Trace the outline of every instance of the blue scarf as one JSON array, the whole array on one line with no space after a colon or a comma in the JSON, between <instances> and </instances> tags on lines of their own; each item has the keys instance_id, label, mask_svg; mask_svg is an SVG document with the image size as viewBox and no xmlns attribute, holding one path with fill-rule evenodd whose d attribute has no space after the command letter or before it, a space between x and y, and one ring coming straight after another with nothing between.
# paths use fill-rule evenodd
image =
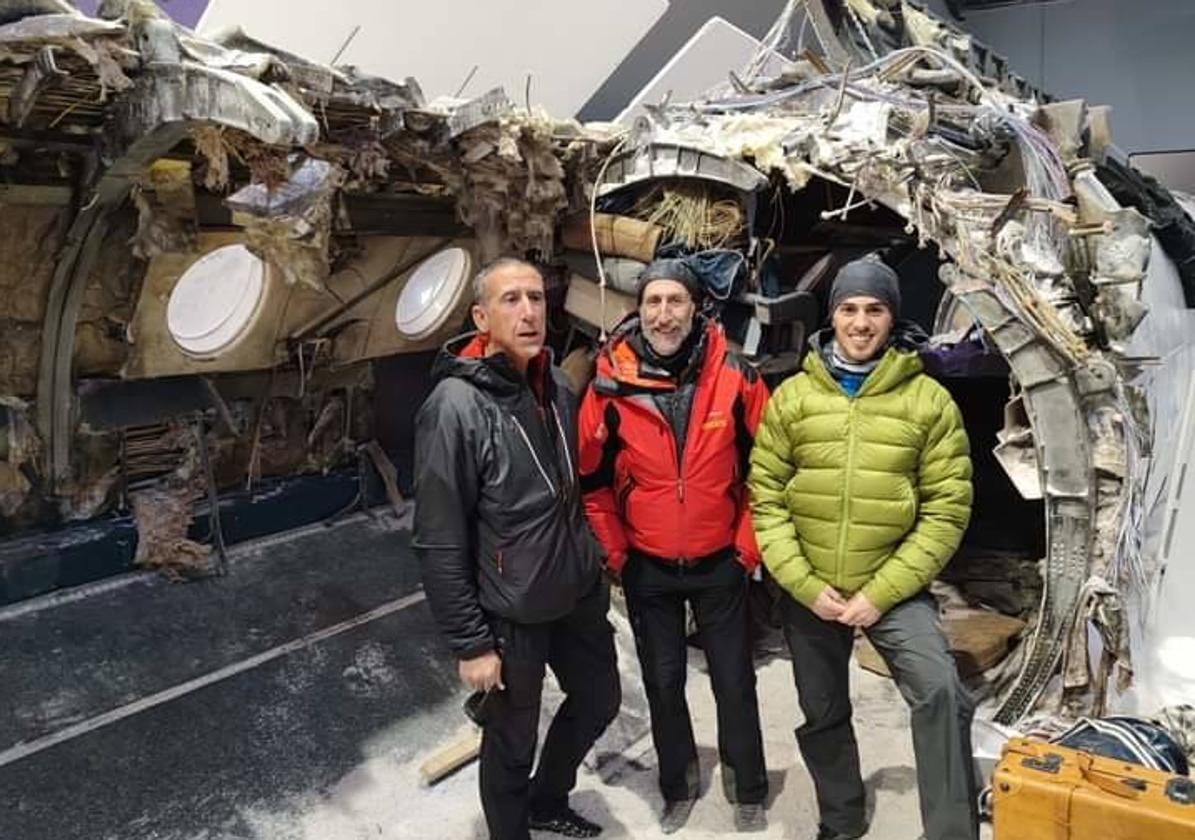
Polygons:
<instances>
[{"instance_id":1,"label":"blue scarf","mask_svg":"<svg viewBox=\"0 0 1195 840\"><path fill-rule=\"evenodd\" d=\"M855 397L868 376L878 365L882 357L882 352L874 358L865 362L856 362L848 360L839 347L837 341L831 341L823 351L823 359L830 374L849 397Z\"/></svg>"}]
</instances>

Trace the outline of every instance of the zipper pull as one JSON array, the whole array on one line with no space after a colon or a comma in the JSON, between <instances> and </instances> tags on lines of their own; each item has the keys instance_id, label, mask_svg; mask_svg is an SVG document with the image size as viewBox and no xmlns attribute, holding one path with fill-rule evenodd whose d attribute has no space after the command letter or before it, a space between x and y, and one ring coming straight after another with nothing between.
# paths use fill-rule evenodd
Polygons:
<instances>
[{"instance_id":1,"label":"zipper pull","mask_svg":"<svg viewBox=\"0 0 1195 840\"><path fill-rule=\"evenodd\" d=\"M684 501L684 483L683 478L677 478L677 492L678 500L682 502Z\"/></svg>"}]
</instances>

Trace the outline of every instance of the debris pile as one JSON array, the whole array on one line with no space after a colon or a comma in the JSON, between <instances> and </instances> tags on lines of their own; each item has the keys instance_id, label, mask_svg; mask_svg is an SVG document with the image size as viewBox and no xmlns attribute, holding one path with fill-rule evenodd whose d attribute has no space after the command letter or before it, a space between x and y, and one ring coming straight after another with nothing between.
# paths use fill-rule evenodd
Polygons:
<instances>
[{"instance_id":1,"label":"debris pile","mask_svg":"<svg viewBox=\"0 0 1195 840\"><path fill-rule=\"evenodd\" d=\"M1140 540L1147 474L1141 461L1149 447L1148 395L1135 375L1130 343L1148 310L1141 297L1151 259L1151 219L1116 200L1109 189L1106 113L1079 101L1048 104L1016 78L986 76L995 69L969 39L941 26L905 1L854 30L840 56L827 49L816 61L791 48L791 36L805 19L824 46L830 38L806 4L790 3L747 75L697 101L652 107L597 188L599 209L611 213L627 190L658 197L672 172L634 163L641 159L675 161L674 172L726 186L731 178L697 162L706 156L752 167L767 178L767 189L751 188L741 201L751 238L738 249L750 268L721 290L756 309L754 326L736 336L742 349L765 362L788 351L797 359L804 336L775 340L762 309L810 287L792 260L775 273L767 261L775 250L804 248L841 257L869 244L859 231L893 215L904 223L891 242L873 238L870 246L898 261L909 253L898 244L901 233L943 260L938 273L948 302L957 301L1008 360L1013 404L1025 421L1001 440L1011 477L1028 497L1043 500L1045 519L1044 596L1010 682L994 710L995 720L1011 724L1040 704L1064 715L1104 706L1110 676L1123 691L1132 673L1126 599L1144 592ZM819 218L799 236L760 229L759 218L776 217L756 209L769 189L794 196L785 207L814 207ZM595 269L605 300L623 285L607 258L628 256L608 240L597 244ZM1098 631L1103 654L1093 672L1088 650L1090 626ZM779 76L763 74L769 53L792 59ZM823 232L854 233L848 248ZM847 4L852 16L871 3ZM1190 261L1195 249L1169 256ZM704 213L690 209L689 218L700 224ZM669 218L663 207L649 221Z\"/></svg>"},{"instance_id":2,"label":"debris pile","mask_svg":"<svg viewBox=\"0 0 1195 840\"><path fill-rule=\"evenodd\" d=\"M897 268L948 379L981 380L1006 424L973 448L995 448L990 464L1041 510L1041 544L1000 556L1010 574L952 578L969 607L993 608L1027 624L1021 643L991 674L996 720L1012 724L1038 707L1068 715L1103 706L1110 681L1122 686L1133 672L1129 641L1134 599L1154 583L1156 568L1147 546L1169 467L1155 453L1174 433L1158 427L1160 395L1187 390L1181 373L1142 377L1136 344L1147 318L1146 281L1163 261L1194 299L1195 227L1175 197L1120 164L1110 146L1106 109L1049 100L982 45L905 0L791 0L750 65L698 101L652 106L629 128L561 121L494 91L473 100L427 100L415 80L392 82L306 60L234 31L210 40L170 23L146 2L105 3L104 20L88 18L59 0L43 0L0 19L0 172L6 180L3 247L13 248L0 288L12 290L0 311L0 395L19 396L37 430L21 461L8 454L0 515L6 520L40 494L64 501L66 519L128 497L142 531L139 563L204 568L207 550L186 540L186 525L204 477L175 465L139 489L128 487L127 435L201 412L210 421L213 483L223 490L280 475L350 466L377 436L368 405L378 334L394 330L399 284L417 268L407 257L460 246L473 264L503 253L535 257L566 282L567 344L580 383L597 340L634 307L635 282L646 263L661 255L686 259L705 283L730 340L769 377L793 372L821 318L825 283L842 261L875 252ZM135 335L131 311L163 314L170 287L202 253L235 242L261 258L284 289L244 282L248 336L229 348L253 361L221 368L219 355L187 356L162 336ZM78 405L88 379L134 379L128 357L166 348L177 364L152 369L197 385L176 405L151 401L89 432L103 457L85 458L87 415ZM399 263L377 270L361 257L384 238L404 240ZM434 332L393 345L401 353L435 346ZM352 352L329 352L339 335L359 337ZM1103 642L1100 661L1091 666L1089 626ZM460 327L448 306L439 331Z\"/></svg>"}]
</instances>

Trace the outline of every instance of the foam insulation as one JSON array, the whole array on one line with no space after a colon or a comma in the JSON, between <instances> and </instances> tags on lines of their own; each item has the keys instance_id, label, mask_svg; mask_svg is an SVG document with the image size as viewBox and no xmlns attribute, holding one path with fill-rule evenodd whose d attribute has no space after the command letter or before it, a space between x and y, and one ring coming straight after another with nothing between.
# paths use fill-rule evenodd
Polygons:
<instances>
[{"instance_id":1,"label":"foam insulation","mask_svg":"<svg viewBox=\"0 0 1195 840\"><path fill-rule=\"evenodd\" d=\"M764 113L727 114L724 121L717 132L707 134L697 125L681 125L655 136L660 140L672 140L678 143L708 150L715 155L732 159L752 160L762 172L775 172L782 175L791 189L799 190L807 185L814 172L812 167L786 153L785 144L794 129L794 121L801 122L806 118L799 115L781 117ZM816 124L816 118L808 117L810 124Z\"/></svg>"},{"instance_id":2,"label":"foam insulation","mask_svg":"<svg viewBox=\"0 0 1195 840\"><path fill-rule=\"evenodd\" d=\"M0 431L0 521L15 518L28 501L33 487L30 476L35 475L40 455L40 441L29 418L29 405L16 397L0 397L0 410L3 414L4 423Z\"/></svg>"},{"instance_id":3,"label":"foam insulation","mask_svg":"<svg viewBox=\"0 0 1195 840\"><path fill-rule=\"evenodd\" d=\"M61 244L63 217L67 212L59 208L12 205L0 205L0 295L4 301L3 316L8 320L23 323L40 325L45 315L46 294L54 268L57 251Z\"/></svg>"},{"instance_id":4,"label":"foam insulation","mask_svg":"<svg viewBox=\"0 0 1195 840\"><path fill-rule=\"evenodd\" d=\"M262 144L240 131L222 126L201 124L191 127L190 133L196 152L202 163L203 181L207 190L218 193L226 191L231 185L232 169L234 162L247 168L251 174L253 182L272 189L285 183L290 178L289 150Z\"/></svg>"},{"instance_id":5,"label":"foam insulation","mask_svg":"<svg viewBox=\"0 0 1195 840\"><path fill-rule=\"evenodd\" d=\"M135 241L140 221L131 207L116 217L105 238L104 245L86 280L76 333L74 367L79 376L117 376L128 355L126 333L145 269L145 263L135 257Z\"/></svg>"},{"instance_id":6,"label":"foam insulation","mask_svg":"<svg viewBox=\"0 0 1195 840\"><path fill-rule=\"evenodd\" d=\"M204 576L210 573L210 548L186 537L191 522L193 503L199 496L198 490L186 481L178 484L151 488L131 493L130 500L137 527L138 541L134 562L138 567L159 571L171 579L178 580Z\"/></svg>"},{"instance_id":7,"label":"foam insulation","mask_svg":"<svg viewBox=\"0 0 1195 840\"><path fill-rule=\"evenodd\" d=\"M459 166L445 172L445 182L456 197L461 220L476 231L483 261L488 261L504 252L519 253L533 251L552 254L558 216L569 206L564 184L565 168L557 154L554 136L557 124L539 111L528 117L505 117L493 122L487 122L462 134L455 141L460 150Z\"/></svg>"},{"instance_id":8,"label":"foam insulation","mask_svg":"<svg viewBox=\"0 0 1195 840\"><path fill-rule=\"evenodd\" d=\"M234 222L244 228L244 244L252 252L271 265L288 285L300 284L317 291L323 291L330 271L329 248L333 224L333 202L335 193L343 179L343 173L324 161L306 160L296 167L285 181L279 184L253 183L226 199L226 203L234 212Z\"/></svg>"},{"instance_id":9,"label":"foam insulation","mask_svg":"<svg viewBox=\"0 0 1195 840\"><path fill-rule=\"evenodd\" d=\"M6 393L32 398L37 388L37 373L40 354L41 330L39 326L17 323L8 325L0 334L0 385Z\"/></svg>"},{"instance_id":10,"label":"foam insulation","mask_svg":"<svg viewBox=\"0 0 1195 840\"><path fill-rule=\"evenodd\" d=\"M0 299L4 302L0 312L0 393L30 398L36 393L42 322L45 316L47 296L62 238L65 212L62 208L7 205L0 207Z\"/></svg>"},{"instance_id":11,"label":"foam insulation","mask_svg":"<svg viewBox=\"0 0 1195 840\"><path fill-rule=\"evenodd\" d=\"M145 178L133 189L131 196L139 215L138 227L132 242L134 255L140 259L146 259L161 253L185 251L192 249L197 231L197 219L191 165L189 161L159 160L148 168Z\"/></svg>"},{"instance_id":12,"label":"foam insulation","mask_svg":"<svg viewBox=\"0 0 1195 840\"><path fill-rule=\"evenodd\" d=\"M137 527L138 541L133 563L140 567L159 571L171 579L180 580L203 576L211 572L209 547L188 539L187 534L191 523L193 504L204 495L205 483L197 435L203 432L188 424L181 422L169 425L163 432L147 442L160 461L174 461L168 472L148 485L134 489L128 495Z\"/></svg>"},{"instance_id":13,"label":"foam insulation","mask_svg":"<svg viewBox=\"0 0 1195 840\"><path fill-rule=\"evenodd\" d=\"M129 61L128 53L121 45L110 39L97 39L89 41L81 39L71 39L66 46L88 63L93 69L100 87L101 100L107 99L109 94L124 92L133 87L133 80L126 74L124 65Z\"/></svg>"}]
</instances>

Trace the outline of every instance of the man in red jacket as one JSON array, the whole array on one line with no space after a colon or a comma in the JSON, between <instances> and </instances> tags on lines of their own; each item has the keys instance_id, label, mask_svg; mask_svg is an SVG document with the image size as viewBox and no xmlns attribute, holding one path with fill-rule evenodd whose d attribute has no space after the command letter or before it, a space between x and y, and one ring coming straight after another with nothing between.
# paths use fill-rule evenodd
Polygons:
<instances>
[{"instance_id":1,"label":"man in red jacket","mask_svg":"<svg viewBox=\"0 0 1195 840\"><path fill-rule=\"evenodd\" d=\"M749 578L761 561L749 514L744 481L754 433L769 395L761 377L729 350L721 327L698 313L702 285L682 260L658 260L639 279L639 313L618 328L599 356L597 374L583 401L579 419L579 467L587 517L608 555L608 571L623 582L650 708L653 738L659 761L659 782L665 805L660 827L668 834L684 826L698 792L697 754L686 697L686 601L693 609L715 696L724 790L735 807L735 824L739 831L764 830L767 787L753 665L748 636L747 591Z\"/></svg>"}]
</instances>

